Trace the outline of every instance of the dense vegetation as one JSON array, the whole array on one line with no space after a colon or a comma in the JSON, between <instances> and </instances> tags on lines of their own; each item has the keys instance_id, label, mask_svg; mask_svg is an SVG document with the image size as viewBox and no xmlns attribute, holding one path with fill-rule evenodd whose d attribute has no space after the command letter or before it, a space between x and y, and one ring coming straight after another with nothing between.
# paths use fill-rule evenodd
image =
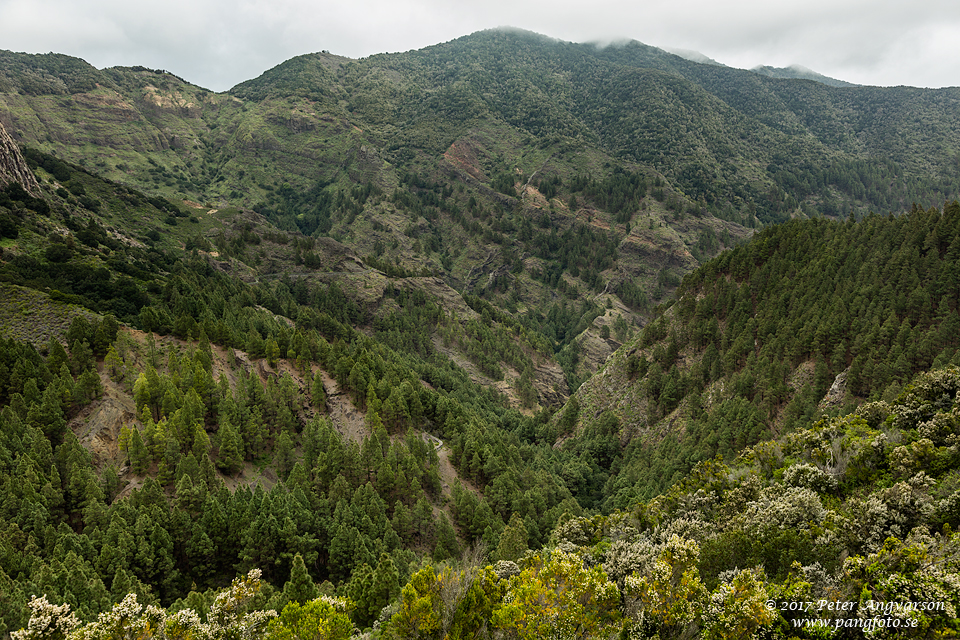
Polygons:
<instances>
[{"instance_id":1,"label":"dense vegetation","mask_svg":"<svg viewBox=\"0 0 960 640\"><path fill-rule=\"evenodd\" d=\"M437 275L454 289L483 297L548 339L572 390L668 296L684 273L747 236L756 225L799 217L841 217L904 211L914 201L928 207L960 196L956 155L941 143L958 134L956 90L844 87L766 77L751 72L694 63L638 43L606 48L560 42L517 31L487 31L418 51L351 60L326 53L298 56L218 96L166 72L139 67L98 70L67 56L0 55L0 110L18 141L85 166L137 190L195 201L212 207L249 206L285 232L336 238L388 275ZM579 312L585 299L601 307L610 299L627 329L601 336L604 323ZM319 269L317 252L301 247L299 266ZM483 374L499 375L493 366L477 363Z\"/></svg>"},{"instance_id":2,"label":"dense vegetation","mask_svg":"<svg viewBox=\"0 0 960 640\"><path fill-rule=\"evenodd\" d=\"M876 114L904 109L948 138L956 122L951 91L837 89L690 63L640 44L604 49L489 31L425 50L353 61L326 54L301 56L219 97L164 72L141 68L98 70L67 56L0 55L0 95L43 190L39 197L12 183L0 192L0 632L22 638L348 638L357 630L379 638L702 637L856 637L866 624L880 627L877 637L946 637L958 633L957 510L960 365L960 202L929 208L906 204L957 195L956 166L892 132ZM789 602L851 602L850 610L815 612L827 627L809 628ZM940 609L869 609L871 601L941 603ZM77 129L77 112L95 124Z\"/></svg>"},{"instance_id":3,"label":"dense vegetation","mask_svg":"<svg viewBox=\"0 0 960 640\"><path fill-rule=\"evenodd\" d=\"M562 518L543 550L529 553L526 528L516 513L503 530L491 566L469 553L458 563L444 562L444 525L432 561L405 551L373 558L363 531L381 521L388 534L375 542L389 546L398 536L382 505L362 503L378 497L368 484L351 495L341 474L330 494L344 490L335 510L308 508L328 503L297 462L287 482L270 491L208 492L203 470L183 473L169 499L152 478L140 490L108 507L101 500L116 485L85 470L83 451L68 434L51 456L48 438L29 424L10 429L11 408L4 409L3 450L22 473L19 492L8 482L8 497L34 516L23 524L7 521L3 549L6 623L26 624L26 592L36 589L47 595L32 599L30 626L16 637L109 638L118 634L168 638L289 637L348 638L353 627L372 624L383 638L504 637L535 638L566 632L582 637L744 637L760 630L772 638L858 637L863 630L885 637L947 637L958 631L958 498L957 418L960 371L956 367L920 376L893 402L873 402L842 418L824 419L787 437L747 449L730 466L715 460L701 465L664 495L606 516ZM324 546L305 533L326 530L314 517L331 524L344 516L359 524L341 541L342 522L328 548L332 579L343 562L365 560L333 598L328 581L319 587L307 566ZM285 587L275 590L256 568L221 592L203 591L235 540L243 540L239 567L265 565ZM201 582L164 610L149 604L189 576L181 574L180 556L189 557ZM33 529L48 506L80 514L45 533ZM47 461L55 474L66 456L65 482L38 484L36 467ZM18 558L14 548L35 549L56 542L48 559ZM12 580L5 570L38 565L31 580ZM283 564L270 560L270 553L281 546L295 550ZM414 507L412 536L427 534ZM393 520L406 521L398 500ZM409 450L424 446L423 441L407 439ZM110 590L102 579L115 569ZM93 622L96 610L110 611Z\"/></svg>"},{"instance_id":4,"label":"dense vegetation","mask_svg":"<svg viewBox=\"0 0 960 640\"><path fill-rule=\"evenodd\" d=\"M869 216L859 222L795 221L763 230L748 244L725 253L686 277L677 292L677 300L609 361L603 373L583 387L560 414L556 424L571 430L579 418L584 437L573 444L602 471L610 506L625 507L631 500L667 489L697 463L719 455L728 458L757 441L809 424L822 410L850 411L863 400L892 399L916 373L958 361L960 342L957 281L960 252L960 205L953 201L942 210L917 208L902 216ZM611 431L630 443L605 464L589 453L591 438ZM837 388L827 405L823 399L833 385ZM609 388L610 375L619 383Z\"/></svg>"},{"instance_id":5,"label":"dense vegetation","mask_svg":"<svg viewBox=\"0 0 960 640\"><path fill-rule=\"evenodd\" d=\"M324 592L349 588L354 623L367 627L424 558L449 559L472 543L495 549L512 513L524 514L523 543L539 546L562 514L581 510L558 474L549 450L522 445L511 429L533 421L508 408L502 396L471 382L465 372L417 337L428 329L488 359L490 350L531 375L530 350L550 353L550 345L481 300L473 299L477 317L461 324L450 320L432 297L399 286L386 296L398 309L370 325L376 340L356 330L373 319L337 286L284 279L254 286L214 268L211 259L164 247L160 233L139 247L104 219L145 216L163 225L173 205L145 198L39 154L33 165L85 186L103 219L68 195L48 194L51 207L20 199L3 213L16 217L18 246L8 253L0 273L13 293L29 287L49 291L48 304L21 295L21 305L48 305L64 313L71 303L104 315L81 314L59 331L43 306L18 308L50 330L50 339L32 344L5 338L1 349L0 377L8 381L0 392L3 478L3 626L9 632L26 624L28 597L41 591L87 621L133 592L142 604L181 608L209 601L239 573L257 568L263 581L261 604L280 608L294 597L281 589L292 580L329 581ZM99 408L124 395L132 401L132 411L113 436L119 449L90 451L74 430L79 424L100 424ZM426 429L441 437L464 482L443 490L436 447L422 436ZM364 412L359 433L348 439L334 428L331 411L345 407ZM241 223L234 258L250 259L247 247L260 245L260 237ZM119 301L114 287L125 281L135 294ZM112 314L148 333L131 333ZM66 233L50 234L66 221ZM493 485L484 498L477 489ZM443 506L455 495L457 507Z\"/></svg>"},{"instance_id":6,"label":"dense vegetation","mask_svg":"<svg viewBox=\"0 0 960 640\"><path fill-rule=\"evenodd\" d=\"M560 412L527 417L506 408L502 397L476 385L422 336L425 329L477 359L529 369L552 345L479 297L465 298L476 319L460 324L431 296L403 287L403 275L386 295L396 311L373 318L338 287L297 279L250 285L214 267L208 258L156 247L152 255L117 239L81 202L51 194L46 208L24 199L12 202L23 247L4 264L5 279L23 286L59 286L53 302L80 304L108 315L76 318L62 335L36 347L9 339L2 344L2 450L4 493L1 579L7 594L2 622L12 632L46 610L35 594L69 605L79 625L110 609L131 625L142 613L175 637L180 624L219 638L216 625L248 624L264 633L285 633L312 614L341 633L378 623L385 637L438 633L540 633L533 605L549 593L582 603L567 623L590 636L623 628L660 629L661 637L696 629L714 635L703 602L680 615L658 607L680 587L658 573L661 562L691 575L685 600L734 598L722 610L788 591L807 573L852 599L855 579L838 557L895 554L885 573L865 577L883 588L904 571L895 558L918 553L950 558L952 540L907 538L912 528L951 526L952 408L909 393L948 398L955 371L924 378L893 402L914 373L955 358L956 261L959 204L855 222L800 221L765 230L747 245L722 255L684 280L678 299L609 365L636 379L647 415L633 424L608 411L588 421L590 382ZM684 464L728 456L777 429L809 427L828 382L846 369L848 405L871 396L888 400L843 421L824 420L810 432L756 448L738 464L761 475L748 483L742 469L711 462L685 480ZM757 534L750 523L728 525L722 506L735 497L757 511L776 497L789 512L798 491L763 486L780 477L810 483L803 502L821 522L808 539L802 527ZM101 281L113 282L124 254L141 304L125 321L148 332L138 337L113 319L114 299L69 277L70 268L103 263ZM112 393L130 396L135 410L119 431L117 455L90 452L75 431ZM859 512L858 486L897 492L901 480L924 495L912 521L893 515L878 524ZM621 438L679 409L686 418L686 436L655 448L640 436L624 447ZM345 402L364 413L362 431L349 439L335 429L333 411ZM74 170L110 217L126 210L94 176ZM50 220L85 220L57 243L34 243ZM769 627L791 623L792 616L756 612L723 624ZM445 489L439 453L421 432L439 435L458 476ZM853 463L864 451L879 426L892 444L875 460ZM718 506L682 510L703 477ZM808 491L841 492L832 516ZM928 583L950 603L949 566ZM243 614L226 621L218 611L229 598L243 599ZM245 259L256 234L241 223L236 250ZM814 360L813 376L792 388L792 368ZM656 494L671 473L681 483L650 503L635 497ZM856 377L856 360L889 373ZM171 206L158 201L142 211L162 219ZM910 414L900 407L929 406L940 417ZM572 580L588 590L578 595L555 587ZM617 564L627 546L637 552L624 571ZM779 376L761 376L770 353ZM943 616L915 622L942 629ZM878 356L887 343L903 357ZM862 527L880 527L867 538L857 538ZM268 623L267 609L286 613ZM76 633L104 633L81 625ZM925 300L939 298L936 314Z\"/></svg>"}]
</instances>

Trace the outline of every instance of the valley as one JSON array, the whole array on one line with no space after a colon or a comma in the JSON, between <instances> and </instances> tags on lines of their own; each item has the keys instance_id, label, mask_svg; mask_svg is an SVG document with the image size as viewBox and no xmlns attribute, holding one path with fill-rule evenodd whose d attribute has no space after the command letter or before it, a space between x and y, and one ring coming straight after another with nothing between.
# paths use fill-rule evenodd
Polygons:
<instances>
[{"instance_id":1,"label":"valley","mask_svg":"<svg viewBox=\"0 0 960 640\"><path fill-rule=\"evenodd\" d=\"M487 31L417 51L352 60L327 53L299 56L221 94L146 67L98 69L75 57L0 52L0 588L0 636L72 638L526 638L552 632L587 638L853 637L868 624L910 630L877 637L950 637L957 632L960 474L960 167L953 144L960 126L959 91L836 86L693 62L638 43L606 48L556 41L519 31ZM822 599L850 602L821 635L798 627L799 613L762 604ZM941 602L941 609L868 613L867 600Z\"/></svg>"}]
</instances>

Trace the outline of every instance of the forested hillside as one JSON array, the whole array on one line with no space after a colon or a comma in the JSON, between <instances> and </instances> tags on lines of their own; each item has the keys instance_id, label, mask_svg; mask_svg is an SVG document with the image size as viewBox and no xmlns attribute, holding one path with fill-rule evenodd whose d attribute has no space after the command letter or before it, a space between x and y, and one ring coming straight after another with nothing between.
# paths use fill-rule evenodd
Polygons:
<instances>
[{"instance_id":1,"label":"forested hillside","mask_svg":"<svg viewBox=\"0 0 960 640\"><path fill-rule=\"evenodd\" d=\"M393 638L439 632L522 633L544 592L585 603L569 624L594 638L623 627L660 628L662 637L695 629L714 634L698 598L725 599L724 611L794 587L783 547L843 594L859 584L837 557L894 553L886 573L864 575L885 590L901 575L899 546L876 547L891 533L907 552L945 557L944 572L924 582L951 603L952 539L905 539L912 527L953 526L948 503L955 470L951 390L937 391L933 405L898 394L917 371L956 360L957 205L848 222L798 221L764 230L750 243L722 255L684 279L678 299L557 412L525 416L441 354L458 339L441 299L391 284L375 318L337 285L300 279L255 282L256 260L281 260L283 253L249 251L267 243L243 217L235 227L211 214L192 222L187 209L113 185L43 154L27 153L42 181L43 199L7 187L3 213L12 223L4 245L5 333L3 348L2 432L4 547L0 554L7 632L28 625L32 595L69 605L79 624L120 603L115 624L165 624L166 633L228 633L217 626L268 624L263 610L286 611L268 633L320 619L338 633L374 625ZM777 433L806 428L826 409L820 397L845 372L847 384L831 401L850 407L869 397L887 400L862 415L873 430L903 402L943 416L903 414L926 425L918 431L896 416L887 421L887 457L844 479L849 467L865 437L856 420L823 423L807 436L756 447L743 461L764 471L743 502L757 509L784 490L764 487L780 466L807 459L813 491L850 491L903 478L923 505L913 519L827 516L800 545L803 529L759 538L748 523L711 529L714 510L698 511L702 524L678 538L664 536L665 500L714 472L736 496L742 472L709 465L685 479L696 461L735 456L742 447ZM538 344L503 312L468 297L477 310L472 331L503 333L520 355ZM658 573L658 560L696 572L685 615L669 613L656 604L679 587ZM370 274L336 246L317 243L310 252L334 274ZM169 229L136 242L109 223L138 218ZM723 624L772 627L795 618L752 609ZM616 567L620 547L630 544L647 549L625 573ZM186 224L223 238L219 257ZM807 508L814 497L787 492L783 509ZM950 612L915 623L946 629ZM638 500L668 488L670 476L681 484L650 504ZM557 580L584 584L585 593L557 591ZM868 543L855 537L856 527L880 527ZM757 541L728 558L739 534ZM733 575L728 570L759 564L762 570ZM951 373L932 378L941 386L956 383ZM605 406L599 388L620 401ZM237 575L249 576L218 597ZM39 621L46 605L31 604Z\"/></svg>"},{"instance_id":2,"label":"forested hillside","mask_svg":"<svg viewBox=\"0 0 960 640\"><path fill-rule=\"evenodd\" d=\"M869 216L858 222L794 221L762 230L750 243L726 252L686 277L677 291L677 299L633 341L627 343L571 399L552 422L560 433L583 434L566 445L590 451L590 440L613 439L626 447L593 459L602 471L609 506L623 507L637 496L650 496L682 478L694 464L720 456L729 457L753 443L806 425L821 412L848 412L865 400L892 400L916 373L951 363L959 365L960 321L957 283L960 276L960 206L955 200L942 210L915 208L903 216Z\"/></svg>"},{"instance_id":3,"label":"forested hillside","mask_svg":"<svg viewBox=\"0 0 960 640\"><path fill-rule=\"evenodd\" d=\"M960 377L960 208L952 133L958 117L953 92L827 87L694 63L636 43L608 50L495 30L419 51L354 61L324 53L296 58L224 94L213 94L166 73L137 67L99 70L67 56L0 53L0 120L24 146L0 145L0 635L21 638L368 638L855 637L951 637L960 632L956 534ZM800 613L791 603L824 600L850 607ZM870 608L876 601L939 603L936 607ZM940 136L940 153L919 153L927 134ZM911 113L902 129L881 113Z\"/></svg>"},{"instance_id":4,"label":"forested hillside","mask_svg":"<svg viewBox=\"0 0 960 640\"><path fill-rule=\"evenodd\" d=\"M545 366L541 341L503 313L478 300L454 298L430 277L387 276L367 268L337 243L309 243L281 232L266 233L238 212L200 212L102 181L95 175L40 153L27 152L27 160L42 178L43 198L31 196L15 185L4 190L3 298L2 401L3 529L3 625L8 632L27 624L29 595L41 592L89 620L133 591L144 605L192 606L249 569L261 570L266 601L279 609L294 596L282 592L296 570L341 591L351 585L355 624L367 627L424 558L447 559L474 545L496 550L507 521L519 509L537 547L564 513L582 513L558 472L563 461L548 447L523 443L512 431L531 424L494 385L480 386L455 361L476 351L476 367ZM296 254L333 278L330 283L302 278L255 283L257 262L286 260L296 265ZM529 373L525 373L533 404L538 397ZM147 230L141 235L127 235L132 224ZM387 582L368 594L370 579ZM363 297L378 281L376 297Z\"/></svg>"},{"instance_id":5,"label":"forested hillside","mask_svg":"<svg viewBox=\"0 0 960 640\"><path fill-rule=\"evenodd\" d=\"M937 206L960 195L957 151L949 146L959 128L956 90L838 87L695 63L639 43L607 48L556 41L529 33L493 30L415 51L352 60L327 53L301 55L219 95L167 73L140 67L99 69L63 55L0 54L0 120L21 144L52 153L140 191L226 208L252 208L281 230L337 239L368 263L389 274L434 274L455 290L483 298L547 339L569 387L576 388L662 303L687 271L746 237L755 226L800 217L902 212L914 202ZM613 312L599 320L609 302Z\"/></svg>"}]
</instances>

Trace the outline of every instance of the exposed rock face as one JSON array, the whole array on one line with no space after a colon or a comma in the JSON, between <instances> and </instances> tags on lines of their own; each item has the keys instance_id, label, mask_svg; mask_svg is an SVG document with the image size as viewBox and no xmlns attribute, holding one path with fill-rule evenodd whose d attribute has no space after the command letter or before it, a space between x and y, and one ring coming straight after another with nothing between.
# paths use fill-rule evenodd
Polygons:
<instances>
[{"instance_id":1,"label":"exposed rock face","mask_svg":"<svg viewBox=\"0 0 960 640\"><path fill-rule=\"evenodd\" d=\"M0 188L5 187L12 182L17 182L34 197L40 197L40 188L38 182L26 163L17 145L0 123Z\"/></svg>"},{"instance_id":2,"label":"exposed rock face","mask_svg":"<svg viewBox=\"0 0 960 640\"><path fill-rule=\"evenodd\" d=\"M846 393L846 380L849 368L837 375L829 390L819 403L817 408L824 409L829 409L838 408L842 406Z\"/></svg>"}]
</instances>

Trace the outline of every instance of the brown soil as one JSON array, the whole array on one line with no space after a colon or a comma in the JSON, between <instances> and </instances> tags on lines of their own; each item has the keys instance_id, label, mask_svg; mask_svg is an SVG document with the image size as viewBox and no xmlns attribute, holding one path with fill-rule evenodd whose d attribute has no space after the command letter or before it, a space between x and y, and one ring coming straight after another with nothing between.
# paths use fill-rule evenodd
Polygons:
<instances>
[{"instance_id":1,"label":"brown soil","mask_svg":"<svg viewBox=\"0 0 960 640\"><path fill-rule=\"evenodd\" d=\"M471 141L463 139L453 143L443 155L444 159L454 167L481 182L485 182L486 178L480 166L477 156L477 151Z\"/></svg>"},{"instance_id":2,"label":"brown soil","mask_svg":"<svg viewBox=\"0 0 960 640\"><path fill-rule=\"evenodd\" d=\"M132 424L136 418L136 408L132 397L119 385L109 378L105 372L101 372L101 380L104 390L103 396L96 402L87 407L69 422L69 428L73 430L81 444L92 453L94 466L101 468L112 463L118 463L122 457L118 444L121 427L125 424Z\"/></svg>"},{"instance_id":3,"label":"brown soil","mask_svg":"<svg viewBox=\"0 0 960 640\"><path fill-rule=\"evenodd\" d=\"M325 372L321 373L327 397L328 416L338 432L349 440L360 444L364 438L369 437L371 433L365 422L365 415L357 410L347 394L340 389L338 383Z\"/></svg>"}]
</instances>

